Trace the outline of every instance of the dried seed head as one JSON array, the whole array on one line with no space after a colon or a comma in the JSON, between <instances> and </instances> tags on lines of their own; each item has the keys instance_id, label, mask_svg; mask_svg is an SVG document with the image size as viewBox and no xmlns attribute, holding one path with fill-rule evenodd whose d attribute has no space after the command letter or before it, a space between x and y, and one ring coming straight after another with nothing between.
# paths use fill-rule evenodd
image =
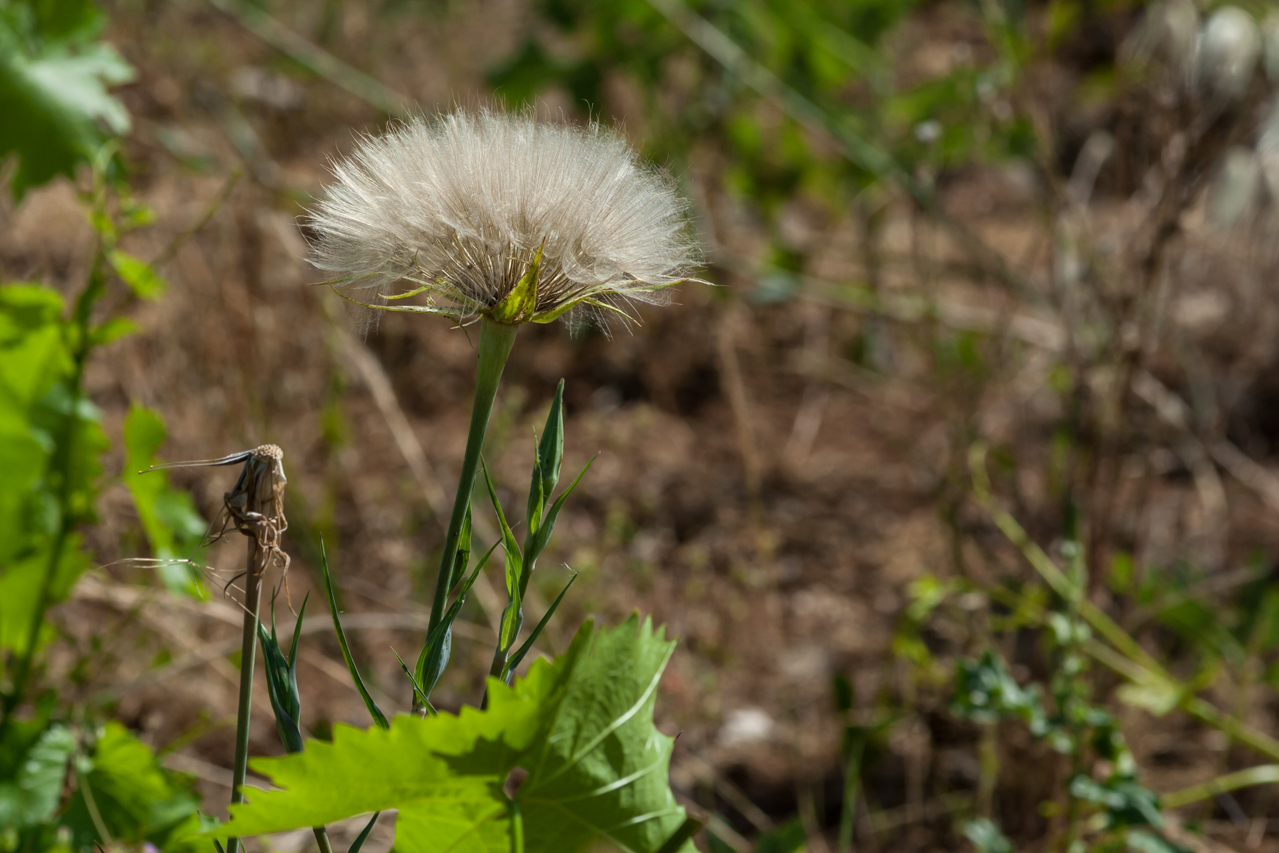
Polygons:
<instances>
[{"instance_id":1,"label":"dried seed head","mask_svg":"<svg viewBox=\"0 0 1279 853\"><path fill-rule=\"evenodd\" d=\"M532 116L459 112L428 122L417 118L377 138L365 138L352 155L334 166L335 180L309 216L316 235L312 263L333 276L329 282L347 297L370 308L442 314L460 319L485 314L505 323L549 322L575 308L622 311L628 300L659 302L662 290L686 278L697 256L681 201L668 174L644 165L620 137L595 125L583 128L537 122ZM394 300L418 296L426 305L407 305Z\"/></svg>"}]
</instances>

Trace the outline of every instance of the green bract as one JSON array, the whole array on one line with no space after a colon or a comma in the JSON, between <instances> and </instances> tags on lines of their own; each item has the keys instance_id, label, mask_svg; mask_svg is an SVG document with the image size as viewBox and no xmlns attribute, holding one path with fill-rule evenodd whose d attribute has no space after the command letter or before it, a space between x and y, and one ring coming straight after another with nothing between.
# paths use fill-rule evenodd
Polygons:
<instances>
[{"instance_id":1,"label":"green bract","mask_svg":"<svg viewBox=\"0 0 1279 853\"><path fill-rule=\"evenodd\" d=\"M685 826L685 814L669 790L668 773L673 740L657 731L651 719L658 681L675 644L635 616L616 629L595 631L589 622L580 629L568 651L553 662L539 661L510 687L490 678L488 710L464 708L458 716L443 714L427 718L397 717L389 730L335 727L333 743L309 741L303 754L253 761L253 767L285 790L253 792L249 803L231 808L233 820L218 830L218 837L241 836L311 826L381 809L398 808L395 848L403 853L510 853L513 833L522 833L524 853L566 853L612 847L634 853L656 853ZM512 799L506 795L504 784L516 766L528 772ZM671 850L692 853L693 845L686 841Z\"/></svg>"}]
</instances>

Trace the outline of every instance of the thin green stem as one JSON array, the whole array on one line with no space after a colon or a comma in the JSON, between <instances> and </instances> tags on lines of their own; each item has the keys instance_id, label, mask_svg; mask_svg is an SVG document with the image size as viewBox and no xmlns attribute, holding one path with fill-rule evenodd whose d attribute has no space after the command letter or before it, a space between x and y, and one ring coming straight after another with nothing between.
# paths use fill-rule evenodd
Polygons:
<instances>
[{"instance_id":1,"label":"thin green stem","mask_svg":"<svg viewBox=\"0 0 1279 853\"><path fill-rule=\"evenodd\" d=\"M484 439L502 373L516 336L518 326L502 324L485 317L480 320L479 353L475 393L466 447L440 565L432 606L428 632L438 625L444 613L452 569L456 556L459 538L474 486Z\"/></svg>"},{"instance_id":2,"label":"thin green stem","mask_svg":"<svg viewBox=\"0 0 1279 853\"><path fill-rule=\"evenodd\" d=\"M246 778L252 702L252 696L261 592L258 546L256 537L249 537L248 543L244 606L244 615L240 667L240 680L231 804L242 804L245 798L243 789ZM227 843L226 853L239 853L239 838L230 838Z\"/></svg>"},{"instance_id":3,"label":"thin green stem","mask_svg":"<svg viewBox=\"0 0 1279 853\"><path fill-rule=\"evenodd\" d=\"M320 853L334 853L326 828L322 826L313 827L313 831Z\"/></svg>"},{"instance_id":4,"label":"thin green stem","mask_svg":"<svg viewBox=\"0 0 1279 853\"><path fill-rule=\"evenodd\" d=\"M486 316L480 320L479 353L475 393L466 447L436 582L427 635L437 627L444 615L459 539L476 479L483 444L501 376L515 339L519 326L499 323ZM419 699L414 696L414 709L419 709Z\"/></svg>"}]
</instances>

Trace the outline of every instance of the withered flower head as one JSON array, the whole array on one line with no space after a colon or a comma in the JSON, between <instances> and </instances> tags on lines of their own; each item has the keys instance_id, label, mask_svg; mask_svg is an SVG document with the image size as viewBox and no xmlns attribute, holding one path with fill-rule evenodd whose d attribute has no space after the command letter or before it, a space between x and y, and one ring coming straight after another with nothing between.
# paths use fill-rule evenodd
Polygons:
<instances>
[{"instance_id":1,"label":"withered flower head","mask_svg":"<svg viewBox=\"0 0 1279 853\"><path fill-rule=\"evenodd\" d=\"M501 323L550 322L576 308L597 314L625 312L627 300L658 302L664 289L687 278L697 254L673 180L662 170L643 164L622 138L596 125L580 128L536 121L531 115L457 112L430 122L416 118L376 138L365 138L352 155L334 166L336 178L309 217L314 233L313 264L334 276L330 281L345 297L371 308L439 314L462 320L484 314ZM426 304L404 304L414 296Z\"/></svg>"}]
</instances>

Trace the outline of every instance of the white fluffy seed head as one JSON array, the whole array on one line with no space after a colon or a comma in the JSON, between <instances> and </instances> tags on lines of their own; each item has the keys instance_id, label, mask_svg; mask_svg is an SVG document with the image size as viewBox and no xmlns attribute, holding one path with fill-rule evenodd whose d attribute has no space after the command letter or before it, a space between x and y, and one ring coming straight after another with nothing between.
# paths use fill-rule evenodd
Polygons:
<instances>
[{"instance_id":1,"label":"white fluffy seed head","mask_svg":"<svg viewBox=\"0 0 1279 853\"><path fill-rule=\"evenodd\" d=\"M314 233L312 261L344 295L371 308L443 314L461 319L494 311L533 267L537 282L534 307L520 321L548 322L573 308L573 315L623 309L627 300L659 301L663 289L686 278L698 255L674 181L661 170L645 165L620 137L594 124L585 128L538 122L531 115L456 112L431 122L417 118L376 138L364 138L352 155L334 165L335 179L308 217ZM427 303L421 306L386 301L407 287Z\"/></svg>"}]
</instances>

